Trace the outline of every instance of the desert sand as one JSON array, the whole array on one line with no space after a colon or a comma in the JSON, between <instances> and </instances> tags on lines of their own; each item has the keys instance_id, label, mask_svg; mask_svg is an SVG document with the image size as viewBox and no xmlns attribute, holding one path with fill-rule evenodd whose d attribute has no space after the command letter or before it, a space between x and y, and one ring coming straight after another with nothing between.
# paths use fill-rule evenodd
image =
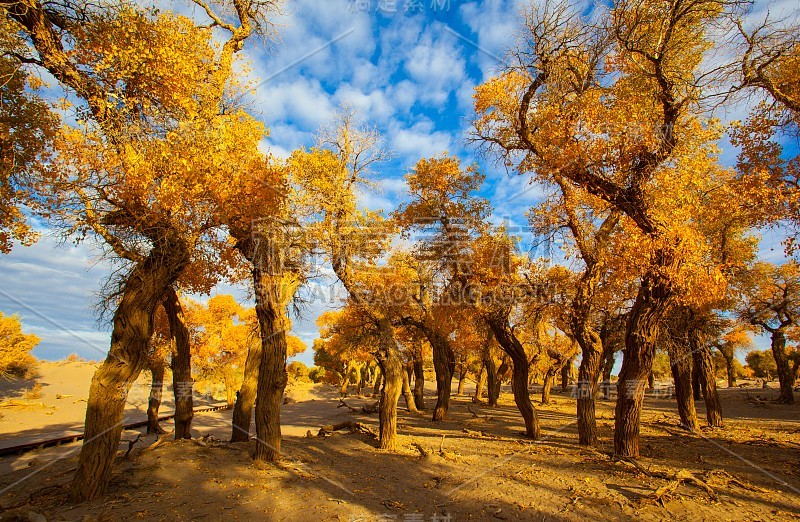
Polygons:
<instances>
[{"instance_id":1,"label":"desert sand","mask_svg":"<svg viewBox=\"0 0 800 522\"><path fill-rule=\"evenodd\" d=\"M338 390L333 386L302 384L286 391L294 402L283 406L283 458L278 465L253 463L254 443L229 444L230 411L196 414L192 440L176 441L165 439L154 448L155 436L145 437L123 458L129 444L123 442L107 497L77 506L66 503L65 494L81 444L72 444L0 459L0 519L59 520L486 520L787 520L800 518L800 407L772 404L773 389L720 389L726 426L692 435L679 429L674 399L648 396L642 420L642 456L637 466L610 458L614 401L599 399L597 412L602 445L595 450L578 446L574 417L575 399L556 390L550 405L537 404L544 437L536 442L521 437L522 424L509 390L504 388L499 408L472 403L470 396L454 396L447 422L432 423L427 413L413 414L401 409L399 416L400 452L387 453L376 449L377 415L359 414L339 406ZM41 372L48 383L39 402L56 405L51 414L46 411L5 412L0 424L0 441L79 426L82 407L92 369L72 363ZM329 436L315 436L321 426L351 420L362 424L362 430L341 430ZM348 397L347 403L354 408L373 403L373 398ZM127 414L132 418L143 413L143 404L131 403ZM433 407L432 389L428 390L426 406ZM54 399L69 390L74 398ZM124 433L122 439L133 440L134 433ZM698 415L704 417L701 400Z\"/></svg>"}]
</instances>

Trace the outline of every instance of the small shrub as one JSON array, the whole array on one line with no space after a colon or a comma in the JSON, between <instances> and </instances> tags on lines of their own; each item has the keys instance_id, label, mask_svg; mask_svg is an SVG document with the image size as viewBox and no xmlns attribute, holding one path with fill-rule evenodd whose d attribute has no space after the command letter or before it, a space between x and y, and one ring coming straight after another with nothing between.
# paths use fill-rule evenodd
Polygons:
<instances>
[{"instance_id":1,"label":"small shrub","mask_svg":"<svg viewBox=\"0 0 800 522\"><path fill-rule=\"evenodd\" d=\"M42 387L41 383L36 383L31 389L24 391L23 398L27 400L34 400L42 398Z\"/></svg>"}]
</instances>

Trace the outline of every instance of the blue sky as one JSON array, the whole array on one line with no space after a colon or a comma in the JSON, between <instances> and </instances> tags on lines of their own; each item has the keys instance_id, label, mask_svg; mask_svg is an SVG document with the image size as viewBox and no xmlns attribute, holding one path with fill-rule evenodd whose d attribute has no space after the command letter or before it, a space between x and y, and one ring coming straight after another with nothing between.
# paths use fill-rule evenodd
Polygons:
<instances>
[{"instance_id":1,"label":"blue sky","mask_svg":"<svg viewBox=\"0 0 800 522\"><path fill-rule=\"evenodd\" d=\"M520 2L509 0L463 2L456 0L326 0L287 1L286 14L280 21L280 43L249 42L244 52L259 86L249 109L271 129L264 146L280 157L299 147L312 145L314 132L327 121L342 102L357 108L365 120L378 128L396 157L375 173L376 190L359 195L364 206L391 211L404 197L403 175L419 159L447 151L460 157L464 163L478 162L487 178L482 194L490 200L494 208L493 220L519 226L525 223L524 212L542 197L541 189L476 156L475 149L464 140L472 115L472 88L492 75L518 29ZM110 338L91 310L109 266L96 262L91 245L59 245L57 238L45 236L35 246L25 248L17 246L11 254L0 258L0 311L20 314L26 328L43 338L34 353L41 358L62 358L73 351L89 359L104 359ZM300 318L295 318L295 332L310 346L317 333L314 320L321 311L336 306L335 299L315 299ZM763 258L781 261L780 232L766 232L762 247ZM796 9L796 0L782 0L772 7L772 12ZM214 291L233 294L246 300L247 289L223 286ZM201 14L177 2L163 5L200 18ZM330 296L331 279L317 282L314 291ZM723 162L731 164L735 153L726 146ZM742 118L742 108L722 115L726 118ZM300 359L310 364L312 356L310 348ZM758 2L757 12L762 12L767 2Z\"/></svg>"}]
</instances>

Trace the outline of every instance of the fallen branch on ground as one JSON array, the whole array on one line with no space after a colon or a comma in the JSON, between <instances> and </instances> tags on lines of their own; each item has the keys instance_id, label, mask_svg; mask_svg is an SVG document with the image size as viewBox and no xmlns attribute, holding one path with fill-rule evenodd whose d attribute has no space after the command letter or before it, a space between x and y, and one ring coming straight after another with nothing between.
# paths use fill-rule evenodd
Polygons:
<instances>
[{"instance_id":1,"label":"fallen branch on ground","mask_svg":"<svg viewBox=\"0 0 800 522\"><path fill-rule=\"evenodd\" d=\"M377 413L379 409L379 405L380 401L375 402L375 403L363 406L360 408L356 408L349 405L343 400L345 399L340 399L340 403L336 408L344 407L348 408L351 412L356 413L372 414Z\"/></svg>"}]
</instances>

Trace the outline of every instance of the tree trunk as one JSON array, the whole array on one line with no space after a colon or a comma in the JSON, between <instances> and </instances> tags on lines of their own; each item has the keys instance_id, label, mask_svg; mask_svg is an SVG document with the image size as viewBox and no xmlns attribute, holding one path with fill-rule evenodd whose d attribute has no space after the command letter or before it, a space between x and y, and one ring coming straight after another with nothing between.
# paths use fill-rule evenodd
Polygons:
<instances>
[{"instance_id":1,"label":"tree trunk","mask_svg":"<svg viewBox=\"0 0 800 522\"><path fill-rule=\"evenodd\" d=\"M373 386L373 397L377 397L380 393L383 375L379 367L376 367L375 372L375 378Z\"/></svg>"},{"instance_id":2,"label":"tree trunk","mask_svg":"<svg viewBox=\"0 0 800 522\"><path fill-rule=\"evenodd\" d=\"M360 397L362 396L363 377L360 364L354 366L355 377L354 382L356 386L357 396Z\"/></svg>"},{"instance_id":3,"label":"tree trunk","mask_svg":"<svg viewBox=\"0 0 800 522\"><path fill-rule=\"evenodd\" d=\"M133 383L147 364L148 348L152 332L152 322L153 312L185 266L188 260L185 244L169 237L159 239L147 259L136 266L123 285L118 306L114 315L109 354L92 378L86 412L85 435L74 477L70 487L69 498L71 502L81 502L93 499L105 493L111 475L112 465L120 443L124 410L127 393Z\"/></svg>"},{"instance_id":4,"label":"tree trunk","mask_svg":"<svg viewBox=\"0 0 800 522\"><path fill-rule=\"evenodd\" d=\"M548 370L545 375L543 383L542 396L541 400L542 404L550 404L550 396L552 385L555 379L555 372Z\"/></svg>"},{"instance_id":5,"label":"tree trunk","mask_svg":"<svg viewBox=\"0 0 800 522\"><path fill-rule=\"evenodd\" d=\"M723 423L721 408L716 385L716 376L713 361L709 347L698 338L697 331L689 332L690 346L695 365L698 369L699 381L702 390L706 408L707 422L710 427L722 427Z\"/></svg>"},{"instance_id":6,"label":"tree trunk","mask_svg":"<svg viewBox=\"0 0 800 522\"><path fill-rule=\"evenodd\" d=\"M285 304L294 292L285 292L280 267L273 263L270 257L265 256L267 264L254 263L253 269L254 295L256 303L255 308L258 321L262 347L258 375L255 407L256 443L255 461L275 461L279 459L281 450L281 440L280 417L284 391L288 380L286 365L287 354Z\"/></svg>"},{"instance_id":7,"label":"tree trunk","mask_svg":"<svg viewBox=\"0 0 800 522\"><path fill-rule=\"evenodd\" d=\"M651 373L648 376L648 390L652 390L651 391L655 389L654 386L655 382L654 381L655 378L653 372L649 372Z\"/></svg>"},{"instance_id":8,"label":"tree trunk","mask_svg":"<svg viewBox=\"0 0 800 522\"><path fill-rule=\"evenodd\" d=\"M697 364L693 362L692 367L692 382L693 396L695 401L701 400L702 396L701 388L700 383L700 370Z\"/></svg>"},{"instance_id":9,"label":"tree trunk","mask_svg":"<svg viewBox=\"0 0 800 522\"><path fill-rule=\"evenodd\" d=\"M523 418L525 426L525 435L534 439L540 439L540 428L537 413L530 399L528 388L529 363L523 347L509 327L507 318L489 317L488 322L497 341L513 362L512 387L516 404Z\"/></svg>"},{"instance_id":10,"label":"tree trunk","mask_svg":"<svg viewBox=\"0 0 800 522\"><path fill-rule=\"evenodd\" d=\"M561 368L561 388L562 392L566 392L569 387L569 379L572 363L572 358Z\"/></svg>"},{"instance_id":11,"label":"tree trunk","mask_svg":"<svg viewBox=\"0 0 800 522\"><path fill-rule=\"evenodd\" d=\"M424 410L424 384L425 380L424 373L423 361L420 357L413 360L414 386L414 398L416 406L419 411Z\"/></svg>"},{"instance_id":12,"label":"tree trunk","mask_svg":"<svg viewBox=\"0 0 800 522\"><path fill-rule=\"evenodd\" d=\"M674 383L681 428L694 432L698 430L698 423L692 387L692 359L682 344L676 343L669 349L670 362Z\"/></svg>"},{"instance_id":13,"label":"tree trunk","mask_svg":"<svg viewBox=\"0 0 800 522\"><path fill-rule=\"evenodd\" d=\"M408 411L414 413L418 413L418 411L415 402L414 397L411 391L409 379L407 371L403 371L402 379L402 394L404 397L406 403L406 407Z\"/></svg>"},{"instance_id":14,"label":"tree trunk","mask_svg":"<svg viewBox=\"0 0 800 522\"><path fill-rule=\"evenodd\" d=\"M433 411L432 418L433 422L445 420L449 405L451 392L452 380L455 369L455 356L448 338L436 329L426 327L425 332L432 348L437 390L437 401Z\"/></svg>"},{"instance_id":15,"label":"tree trunk","mask_svg":"<svg viewBox=\"0 0 800 522\"><path fill-rule=\"evenodd\" d=\"M785 333L781 330L776 330L771 333L771 348L776 364L778 377L780 385L780 393L779 402L787 404L794 404L793 385L793 372L785 349L786 341Z\"/></svg>"},{"instance_id":16,"label":"tree trunk","mask_svg":"<svg viewBox=\"0 0 800 522\"><path fill-rule=\"evenodd\" d=\"M466 368L466 364L462 364L462 368L460 372L457 390L457 395L459 396L463 395L464 391L465 384L466 378L468 373Z\"/></svg>"},{"instance_id":17,"label":"tree trunk","mask_svg":"<svg viewBox=\"0 0 800 522\"><path fill-rule=\"evenodd\" d=\"M643 403L646 381L651 371L659 330L659 324L668 310L671 293L668 277L660 272L672 264L671 253L662 250L654 253L656 260L654 265L642 280L636 299L629 313L629 317L626 327L624 356L617 387L618 396L615 411L614 454L623 457L639 457L639 435L641 407Z\"/></svg>"},{"instance_id":18,"label":"tree trunk","mask_svg":"<svg viewBox=\"0 0 800 522\"><path fill-rule=\"evenodd\" d=\"M150 365L150 370L152 378L147 413L147 434L162 434L166 432L160 427L159 420L159 411L163 388L163 383L165 372L164 360L159 361L152 361Z\"/></svg>"},{"instance_id":19,"label":"tree trunk","mask_svg":"<svg viewBox=\"0 0 800 522\"><path fill-rule=\"evenodd\" d=\"M725 360L726 368L726 372L728 384L728 388L731 388L735 386L736 379L733 361L733 357L728 357L725 353L721 352Z\"/></svg>"},{"instance_id":20,"label":"tree trunk","mask_svg":"<svg viewBox=\"0 0 800 522\"><path fill-rule=\"evenodd\" d=\"M606 350L602 376L604 399L610 399L611 387L611 376L615 360L615 353L613 350L604 348Z\"/></svg>"},{"instance_id":21,"label":"tree trunk","mask_svg":"<svg viewBox=\"0 0 800 522\"><path fill-rule=\"evenodd\" d=\"M490 355L484 359L484 366L486 369L487 380L488 402L488 407L496 407L498 403L501 382L498 376L498 372L495 359Z\"/></svg>"},{"instance_id":22,"label":"tree trunk","mask_svg":"<svg viewBox=\"0 0 800 522\"><path fill-rule=\"evenodd\" d=\"M485 364L481 366L476 385L474 396L476 400L480 401L482 397L484 386L485 388L487 377L487 373Z\"/></svg>"},{"instance_id":23,"label":"tree trunk","mask_svg":"<svg viewBox=\"0 0 800 522\"><path fill-rule=\"evenodd\" d=\"M174 420L175 428L174 439L191 439L191 426L193 418L193 380L191 374L191 353L189 332L185 322L184 314L177 293L171 286L165 294L164 305L170 328L170 333L174 341L175 347L172 360L173 384L173 392L175 399L175 415Z\"/></svg>"},{"instance_id":24,"label":"tree trunk","mask_svg":"<svg viewBox=\"0 0 800 522\"><path fill-rule=\"evenodd\" d=\"M391 324L387 318L381 318L377 320L379 335L379 348L376 354L384 379L381 395L379 415L379 448L384 450L395 451L397 446L397 405L402 389L404 369L398 351Z\"/></svg>"},{"instance_id":25,"label":"tree trunk","mask_svg":"<svg viewBox=\"0 0 800 522\"><path fill-rule=\"evenodd\" d=\"M237 395L233 413L231 442L248 442L250 439L250 428L256 396L259 368L261 360L262 348L262 342L250 343L245 363L243 382Z\"/></svg>"},{"instance_id":26,"label":"tree trunk","mask_svg":"<svg viewBox=\"0 0 800 522\"><path fill-rule=\"evenodd\" d=\"M579 441L580 445L596 446L598 441L596 422L595 399L597 392L597 385L603 352L598 335L592 331L584 330L585 335L580 335L578 341L582 351L582 358L579 368L576 387L577 403L577 416Z\"/></svg>"}]
</instances>

